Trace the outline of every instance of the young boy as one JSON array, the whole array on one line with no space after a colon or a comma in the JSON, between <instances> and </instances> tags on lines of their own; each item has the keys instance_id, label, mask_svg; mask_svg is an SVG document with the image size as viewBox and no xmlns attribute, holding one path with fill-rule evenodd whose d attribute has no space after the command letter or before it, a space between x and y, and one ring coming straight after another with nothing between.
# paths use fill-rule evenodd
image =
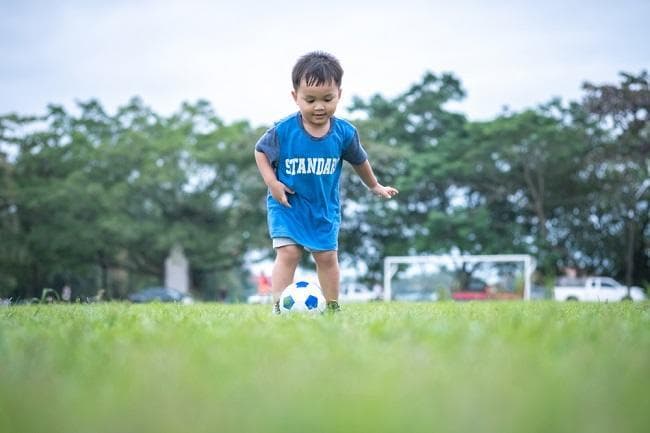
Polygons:
<instances>
[{"instance_id":1,"label":"young boy","mask_svg":"<svg viewBox=\"0 0 650 433\"><path fill-rule=\"evenodd\" d=\"M397 189L382 185L377 181L355 128L347 121L334 117L341 94L342 69L337 59L325 52L311 52L298 59L292 71L293 90L292 95L298 107L298 112L278 122L261 137L255 147L255 159L261 175L269 190L267 201L267 220L276 256L271 278L271 289L274 300L274 312L279 314L279 297L283 289L293 282L294 274L304 250L311 252L315 261L318 277L329 311L338 311L340 273L337 253L339 228L341 219L339 184L343 160L348 161L365 184L373 193L381 197L390 198L398 193Z\"/></svg>"}]
</instances>

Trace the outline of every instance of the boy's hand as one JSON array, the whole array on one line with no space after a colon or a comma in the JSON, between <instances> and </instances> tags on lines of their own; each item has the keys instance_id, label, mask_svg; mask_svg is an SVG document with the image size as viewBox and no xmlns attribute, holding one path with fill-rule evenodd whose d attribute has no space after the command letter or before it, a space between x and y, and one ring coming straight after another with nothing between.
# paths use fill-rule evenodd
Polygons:
<instances>
[{"instance_id":1,"label":"boy's hand","mask_svg":"<svg viewBox=\"0 0 650 433\"><path fill-rule=\"evenodd\" d=\"M372 186L371 191L378 196L385 198L391 198L399 193L399 192L396 188L389 186L384 186L378 183L373 187Z\"/></svg>"},{"instance_id":2,"label":"boy's hand","mask_svg":"<svg viewBox=\"0 0 650 433\"><path fill-rule=\"evenodd\" d=\"M294 191L279 181L275 181L269 185L269 188L272 196L281 204L286 207L291 207L291 206L288 200L287 193L294 194Z\"/></svg>"}]
</instances>

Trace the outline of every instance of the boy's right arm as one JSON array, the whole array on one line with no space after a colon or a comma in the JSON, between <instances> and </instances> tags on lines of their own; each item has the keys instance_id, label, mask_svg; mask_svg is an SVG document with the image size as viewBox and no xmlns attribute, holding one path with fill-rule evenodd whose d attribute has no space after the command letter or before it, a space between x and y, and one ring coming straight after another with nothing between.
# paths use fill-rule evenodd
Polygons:
<instances>
[{"instance_id":1,"label":"boy's right arm","mask_svg":"<svg viewBox=\"0 0 650 433\"><path fill-rule=\"evenodd\" d=\"M291 206L288 200L287 193L294 194L294 191L278 180L274 170L265 153L255 150L255 160L259 171L272 196L285 207L291 207Z\"/></svg>"}]
</instances>

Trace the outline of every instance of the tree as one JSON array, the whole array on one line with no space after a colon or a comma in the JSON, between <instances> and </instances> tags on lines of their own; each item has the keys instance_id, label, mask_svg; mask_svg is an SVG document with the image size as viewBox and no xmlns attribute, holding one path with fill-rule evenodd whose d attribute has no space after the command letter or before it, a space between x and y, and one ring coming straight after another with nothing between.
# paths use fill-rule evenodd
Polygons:
<instances>
[{"instance_id":1,"label":"tree","mask_svg":"<svg viewBox=\"0 0 650 433\"><path fill-rule=\"evenodd\" d=\"M595 85L588 82L583 85L586 94L583 101L583 106L609 133L606 142L601 151L591 155L590 164L585 172L598 186L603 193L598 195L599 205L595 206L593 219L603 232L611 238L610 246L624 252L624 278L628 287L634 281L650 281L650 230L649 203L650 191L648 187L650 176L650 100L649 78L647 71L643 71L637 75L621 72L621 82L616 85L609 84Z\"/></svg>"},{"instance_id":2,"label":"tree","mask_svg":"<svg viewBox=\"0 0 650 433\"><path fill-rule=\"evenodd\" d=\"M9 205L2 205L2 239L11 239L11 227L15 227L15 244L22 248L21 261L13 268L12 276L23 297L33 297L44 287L73 281L76 290L88 294L99 288L107 289L110 296L120 297L144 282L161 283L164 261L172 245L182 244L190 261L195 281L232 281L239 286L244 279L233 275L241 271L246 250L259 243L263 210L257 198L263 194L261 183L250 182L255 168L249 153L256 134L244 121L227 126L216 117L208 103L184 104L179 112L167 118L156 115L138 99L133 99L113 116L107 115L97 100L79 104L80 116L74 116L57 106L48 106L48 113L42 118L24 118L2 117L3 143L17 146L15 162L2 165L3 173L11 173L15 188L2 189ZM221 272L222 279L205 278L206 273ZM116 270L126 274L116 279Z\"/></svg>"},{"instance_id":3,"label":"tree","mask_svg":"<svg viewBox=\"0 0 650 433\"><path fill-rule=\"evenodd\" d=\"M420 82L412 86L402 95L390 100L376 94L367 101L356 98L351 108L353 112L362 114L363 118L357 122L363 141L369 152L373 166L382 183L395 185L401 192L393 201L383 202L369 195L359 180L354 177L350 179L351 187L346 193L345 215L341 236L344 251L352 251L369 265L371 271L377 279L384 256L435 252L449 250L454 243L454 235L438 236L440 216L447 212L456 190L449 180L446 162L455 142L464 134L465 116L449 111L444 107L449 102L463 98L464 92L459 81L453 75L426 73Z\"/></svg>"},{"instance_id":4,"label":"tree","mask_svg":"<svg viewBox=\"0 0 650 433\"><path fill-rule=\"evenodd\" d=\"M518 113L504 114L489 122L474 122L468 126L470 138L467 142L468 149L464 156L469 156L469 164L457 173L456 180L467 189L468 204L476 203L487 209L492 228L497 227L497 231L506 242L491 242L491 247L507 252L517 248L536 255L540 266L548 273L555 273L558 266L568 261L571 254L569 245L573 231L568 229L566 217L584 206L586 187L579 175L584 160L589 151L591 143L584 128L574 122L575 106L565 107L557 100L545 105ZM470 200L474 194L481 199Z\"/></svg>"},{"instance_id":5,"label":"tree","mask_svg":"<svg viewBox=\"0 0 650 433\"><path fill-rule=\"evenodd\" d=\"M16 188L14 180L13 167L9 162L6 153L0 151L0 234L2 234L2 246L0 249L0 298L10 297L16 288L17 282L15 276L12 271L20 261L20 246L17 241L18 235L18 231L15 202ZM0 129L4 135L5 124L0 124Z\"/></svg>"}]
</instances>

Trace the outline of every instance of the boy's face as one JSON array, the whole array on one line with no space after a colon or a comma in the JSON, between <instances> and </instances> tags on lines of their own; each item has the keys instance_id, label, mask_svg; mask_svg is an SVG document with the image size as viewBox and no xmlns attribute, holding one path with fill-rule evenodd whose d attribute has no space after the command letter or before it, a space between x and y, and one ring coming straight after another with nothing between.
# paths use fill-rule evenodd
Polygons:
<instances>
[{"instance_id":1,"label":"boy's face","mask_svg":"<svg viewBox=\"0 0 650 433\"><path fill-rule=\"evenodd\" d=\"M309 126L318 127L329 126L329 120L334 114L341 95L341 89L333 82L319 86L307 86L303 78L298 89L292 91L292 95L298 106L303 118L303 122L306 122Z\"/></svg>"}]
</instances>

